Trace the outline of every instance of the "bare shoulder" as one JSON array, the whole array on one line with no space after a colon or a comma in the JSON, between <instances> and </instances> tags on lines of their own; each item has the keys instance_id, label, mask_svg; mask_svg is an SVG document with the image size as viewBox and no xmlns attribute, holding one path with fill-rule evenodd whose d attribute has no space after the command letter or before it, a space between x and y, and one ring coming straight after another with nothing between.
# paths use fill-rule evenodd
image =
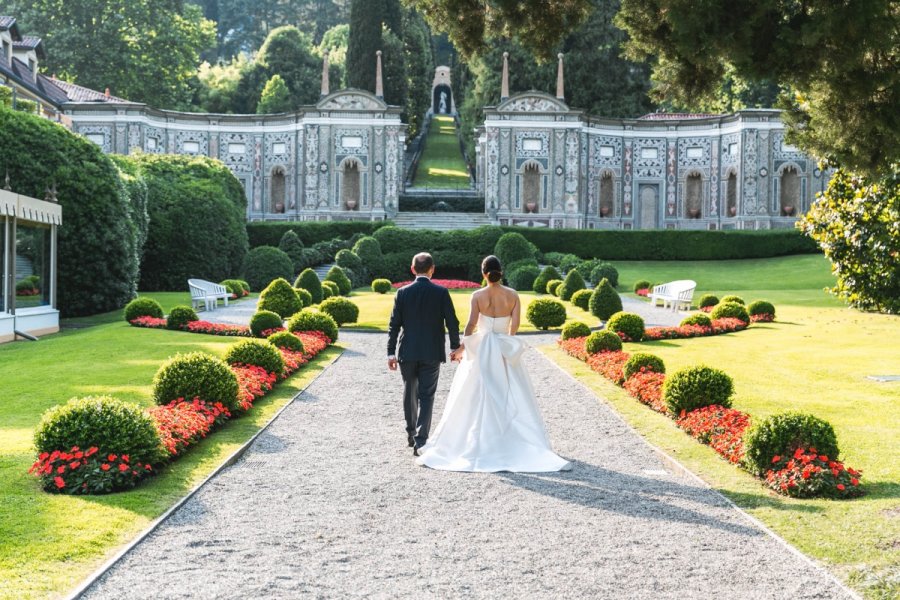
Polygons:
<instances>
[{"instance_id":1,"label":"bare shoulder","mask_svg":"<svg viewBox=\"0 0 900 600\"><path fill-rule=\"evenodd\" d=\"M511 300L509 301L514 301L518 300L519 296L518 292L511 287L503 286L504 291L506 296Z\"/></svg>"}]
</instances>

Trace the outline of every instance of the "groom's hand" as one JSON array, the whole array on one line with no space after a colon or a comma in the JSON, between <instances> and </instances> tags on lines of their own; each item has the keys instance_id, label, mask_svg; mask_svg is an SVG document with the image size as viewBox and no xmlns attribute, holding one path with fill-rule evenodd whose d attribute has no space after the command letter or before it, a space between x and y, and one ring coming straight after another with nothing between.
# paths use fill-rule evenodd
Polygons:
<instances>
[{"instance_id":1,"label":"groom's hand","mask_svg":"<svg viewBox=\"0 0 900 600\"><path fill-rule=\"evenodd\" d=\"M393 371L397 371L398 361L396 357L389 357L387 362L389 370Z\"/></svg>"},{"instance_id":2,"label":"groom's hand","mask_svg":"<svg viewBox=\"0 0 900 600\"><path fill-rule=\"evenodd\" d=\"M462 357L464 351L462 345L455 350L451 351L450 356L451 361L461 361Z\"/></svg>"}]
</instances>

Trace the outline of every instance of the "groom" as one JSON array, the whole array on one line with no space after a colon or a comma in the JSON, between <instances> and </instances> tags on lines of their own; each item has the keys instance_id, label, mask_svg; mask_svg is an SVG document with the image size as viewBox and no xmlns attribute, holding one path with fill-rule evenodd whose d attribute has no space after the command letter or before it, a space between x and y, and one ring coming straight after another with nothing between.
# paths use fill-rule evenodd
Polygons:
<instances>
[{"instance_id":1,"label":"groom","mask_svg":"<svg viewBox=\"0 0 900 600\"><path fill-rule=\"evenodd\" d=\"M427 253L419 253L413 257L411 269L416 278L414 282L398 290L390 320L387 352L389 370L397 370L398 364L404 384L404 409L409 445L416 457L427 441L431 424L433 404L438 379L440 363L446 362L444 329L445 325L450 337L451 357L455 359L459 353L459 325L448 289L430 282L435 269L433 257Z\"/></svg>"}]
</instances>

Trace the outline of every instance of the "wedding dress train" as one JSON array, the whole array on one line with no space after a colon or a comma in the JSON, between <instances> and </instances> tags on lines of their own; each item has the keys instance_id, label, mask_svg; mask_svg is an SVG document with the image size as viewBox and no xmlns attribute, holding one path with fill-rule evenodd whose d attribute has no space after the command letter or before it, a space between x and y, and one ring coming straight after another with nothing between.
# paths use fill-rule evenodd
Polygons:
<instances>
[{"instance_id":1,"label":"wedding dress train","mask_svg":"<svg viewBox=\"0 0 900 600\"><path fill-rule=\"evenodd\" d=\"M480 315L476 333L465 338L464 357L455 374L440 423L417 459L417 464L443 470L482 472L512 471L517 472L545 472L571 469L571 463L553 453L536 401L532 385L521 359L526 347L520 339L507 334L510 317L491 317Z\"/></svg>"}]
</instances>

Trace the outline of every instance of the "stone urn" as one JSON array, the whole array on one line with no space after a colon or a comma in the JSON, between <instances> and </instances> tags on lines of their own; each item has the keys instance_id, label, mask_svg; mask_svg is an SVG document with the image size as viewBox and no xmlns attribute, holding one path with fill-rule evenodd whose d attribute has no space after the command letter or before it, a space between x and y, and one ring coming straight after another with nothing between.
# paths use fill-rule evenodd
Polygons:
<instances>
[{"instance_id":1,"label":"stone urn","mask_svg":"<svg viewBox=\"0 0 900 600\"><path fill-rule=\"evenodd\" d=\"M783 212L785 216L793 216L795 208L791 205L784 205L782 208Z\"/></svg>"},{"instance_id":2,"label":"stone urn","mask_svg":"<svg viewBox=\"0 0 900 600\"><path fill-rule=\"evenodd\" d=\"M600 213L602 217L606 217L609 215L610 211L610 207L607 205L602 205L600 208Z\"/></svg>"},{"instance_id":3,"label":"stone urn","mask_svg":"<svg viewBox=\"0 0 900 600\"><path fill-rule=\"evenodd\" d=\"M696 219L700 217L700 209L694 208L690 209L689 209L688 213L691 219Z\"/></svg>"},{"instance_id":4,"label":"stone urn","mask_svg":"<svg viewBox=\"0 0 900 600\"><path fill-rule=\"evenodd\" d=\"M535 202L526 202L525 206L526 208L526 212L530 213L534 213L535 212L537 207L537 203Z\"/></svg>"},{"instance_id":5,"label":"stone urn","mask_svg":"<svg viewBox=\"0 0 900 600\"><path fill-rule=\"evenodd\" d=\"M285 206L283 202L276 202L274 206L274 211L277 213L284 213L285 211Z\"/></svg>"},{"instance_id":6,"label":"stone urn","mask_svg":"<svg viewBox=\"0 0 900 600\"><path fill-rule=\"evenodd\" d=\"M345 203L347 210L351 210L351 211L355 209L357 205L357 201L350 199L352 200L347 200Z\"/></svg>"},{"instance_id":7,"label":"stone urn","mask_svg":"<svg viewBox=\"0 0 900 600\"><path fill-rule=\"evenodd\" d=\"M734 217L737 213L737 209L736 206L730 206L728 210L730 216Z\"/></svg>"}]
</instances>

